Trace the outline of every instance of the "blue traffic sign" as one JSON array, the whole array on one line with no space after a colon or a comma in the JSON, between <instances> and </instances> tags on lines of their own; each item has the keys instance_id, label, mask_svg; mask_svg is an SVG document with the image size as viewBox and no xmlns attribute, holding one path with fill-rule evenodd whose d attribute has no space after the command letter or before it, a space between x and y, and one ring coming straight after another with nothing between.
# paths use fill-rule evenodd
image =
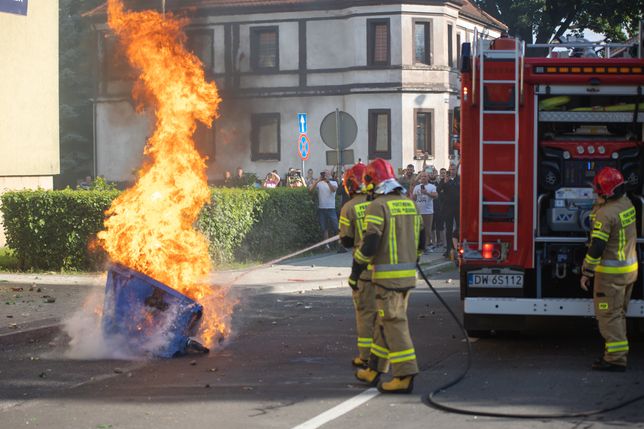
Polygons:
<instances>
[{"instance_id":1,"label":"blue traffic sign","mask_svg":"<svg viewBox=\"0 0 644 429\"><path fill-rule=\"evenodd\" d=\"M298 119L298 123L299 131L300 134L306 134L307 132L307 114L305 113L298 113L297 115Z\"/></svg>"},{"instance_id":2,"label":"blue traffic sign","mask_svg":"<svg viewBox=\"0 0 644 429\"><path fill-rule=\"evenodd\" d=\"M310 143L306 134L302 133L299 137L298 142L298 154L303 161L308 160L310 155Z\"/></svg>"}]
</instances>

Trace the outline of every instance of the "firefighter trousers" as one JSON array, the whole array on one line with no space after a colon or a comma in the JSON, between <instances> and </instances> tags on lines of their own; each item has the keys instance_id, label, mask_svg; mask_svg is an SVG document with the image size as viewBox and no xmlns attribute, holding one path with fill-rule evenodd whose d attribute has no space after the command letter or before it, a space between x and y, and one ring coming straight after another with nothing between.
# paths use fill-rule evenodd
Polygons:
<instances>
[{"instance_id":1,"label":"firefighter trousers","mask_svg":"<svg viewBox=\"0 0 644 429\"><path fill-rule=\"evenodd\" d=\"M607 362L619 365L626 365L629 346L627 337L626 318L625 316L633 287L634 283L626 284L620 283L618 278L611 278L618 276L602 275L598 273L595 277L594 284L594 301L595 313L600 332L605 341L605 349L603 358Z\"/></svg>"},{"instance_id":2,"label":"firefighter trousers","mask_svg":"<svg viewBox=\"0 0 644 429\"><path fill-rule=\"evenodd\" d=\"M373 341L373 335L376 317L375 290L373 286L369 280L364 280L360 279L357 283L358 291L352 291L352 296L355 309L356 321L357 343L360 358L364 361L368 361Z\"/></svg>"},{"instance_id":3,"label":"firefighter trousers","mask_svg":"<svg viewBox=\"0 0 644 429\"><path fill-rule=\"evenodd\" d=\"M401 377L418 374L418 367L415 352L408 327L407 310L410 290L401 291L389 290L374 284L377 313L373 344L369 361L369 367L380 372L387 372L391 364L393 377Z\"/></svg>"}]
</instances>

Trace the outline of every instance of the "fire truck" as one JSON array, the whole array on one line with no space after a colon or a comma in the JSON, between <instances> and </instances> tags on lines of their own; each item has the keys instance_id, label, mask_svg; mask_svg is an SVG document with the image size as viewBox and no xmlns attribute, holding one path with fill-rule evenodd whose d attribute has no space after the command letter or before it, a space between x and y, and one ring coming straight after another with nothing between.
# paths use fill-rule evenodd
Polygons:
<instances>
[{"instance_id":1,"label":"fire truck","mask_svg":"<svg viewBox=\"0 0 644 429\"><path fill-rule=\"evenodd\" d=\"M637 211L638 255L640 267L644 267L643 208L644 143L643 138L644 108L644 60L640 58L621 58L599 57L591 45L526 45L518 39L504 37L462 45L461 121L460 138L461 201L459 259L465 328L474 336L495 330L522 330L535 317L560 317L594 316L592 296L579 287L581 265L587 249L590 213L594 202L592 183L595 174L605 165L620 169L627 182L627 193ZM626 314L641 328L644 324L644 283L641 270ZM527 56L525 52L536 48L546 52L541 56ZM557 55L555 46L569 48L566 55Z\"/></svg>"}]
</instances>

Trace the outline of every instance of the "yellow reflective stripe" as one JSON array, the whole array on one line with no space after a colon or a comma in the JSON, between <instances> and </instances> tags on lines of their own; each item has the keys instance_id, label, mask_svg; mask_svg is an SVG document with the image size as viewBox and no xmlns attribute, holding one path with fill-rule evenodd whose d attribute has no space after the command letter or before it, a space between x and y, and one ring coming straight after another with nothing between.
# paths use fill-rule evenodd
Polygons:
<instances>
[{"instance_id":1,"label":"yellow reflective stripe","mask_svg":"<svg viewBox=\"0 0 644 429\"><path fill-rule=\"evenodd\" d=\"M388 271L374 271L373 275L373 279L388 279L411 278L416 278L416 269L410 270Z\"/></svg>"},{"instance_id":2,"label":"yellow reflective stripe","mask_svg":"<svg viewBox=\"0 0 644 429\"><path fill-rule=\"evenodd\" d=\"M618 267L611 266L599 265L594 270L599 273L614 274L621 274L633 272L638 270L638 263L636 262L629 265Z\"/></svg>"},{"instance_id":3,"label":"yellow reflective stripe","mask_svg":"<svg viewBox=\"0 0 644 429\"><path fill-rule=\"evenodd\" d=\"M395 222L390 223L389 238L389 242L390 264L398 264L398 252L397 245L396 230L396 226Z\"/></svg>"},{"instance_id":4,"label":"yellow reflective stripe","mask_svg":"<svg viewBox=\"0 0 644 429\"><path fill-rule=\"evenodd\" d=\"M390 358L404 355L411 354L415 353L415 349L413 348L398 352L390 352L389 355Z\"/></svg>"},{"instance_id":5,"label":"yellow reflective stripe","mask_svg":"<svg viewBox=\"0 0 644 429\"><path fill-rule=\"evenodd\" d=\"M362 338L358 337L358 339L357 344L359 348L371 348L373 343L373 342L372 338Z\"/></svg>"},{"instance_id":6,"label":"yellow reflective stripe","mask_svg":"<svg viewBox=\"0 0 644 429\"><path fill-rule=\"evenodd\" d=\"M356 222L356 226L357 234L360 240L362 239L363 235L364 225L362 220L360 219L359 218Z\"/></svg>"},{"instance_id":7,"label":"yellow reflective stripe","mask_svg":"<svg viewBox=\"0 0 644 429\"><path fill-rule=\"evenodd\" d=\"M625 249L626 241L625 232L624 228L619 230L618 253L617 251L618 260L622 261L626 259L624 249Z\"/></svg>"},{"instance_id":8,"label":"yellow reflective stripe","mask_svg":"<svg viewBox=\"0 0 644 429\"><path fill-rule=\"evenodd\" d=\"M414 349L410 349L404 352L392 353L389 354L389 358L391 363L397 363L409 361L417 359L416 358L415 351Z\"/></svg>"},{"instance_id":9,"label":"yellow reflective stripe","mask_svg":"<svg viewBox=\"0 0 644 429\"><path fill-rule=\"evenodd\" d=\"M349 219L343 216L340 216L339 220L339 224L341 225L350 226L351 224Z\"/></svg>"},{"instance_id":10,"label":"yellow reflective stripe","mask_svg":"<svg viewBox=\"0 0 644 429\"><path fill-rule=\"evenodd\" d=\"M366 215L364 219L365 219L366 224L371 223L378 225L382 225L384 222L384 218L378 216L372 215Z\"/></svg>"},{"instance_id":11,"label":"yellow reflective stripe","mask_svg":"<svg viewBox=\"0 0 644 429\"><path fill-rule=\"evenodd\" d=\"M609 353L624 351L629 351L629 345L628 341L620 341L622 342L618 342L606 343L606 351Z\"/></svg>"},{"instance_id":12,"label":"yellow reflective stripe","mask_svg":"<svg viewBox=\"0 0 644 429\"><path fill-rule=\"evenodd\" d=\"M419 246L420 235L420 232L422 219L420 215L417 215L415 219L414 227L415 247L417 250ZM423 252L419 250L418 250L418 252Z\"/></svg>"},{"instance_id":13,"label":"yellow reflective stripe","mask_svg":"<svg viewBox=\"0 0 644 429\"><path fill-rule=\"evenodd\" d=\"M585 262L591 265L596 265L600 263L601 259L602 258L594 258L587 254L585 258Z\"/></svg>"},{"instance_id":14,"label":"yellow reflective stripe","mask_svg":"<svg viewBox=\"0 0 644 429\"><path fill-rule=\"evenodd\" d=\"M591 234L592 239L593 238L597 238L603 241L608 241L609 237L609 235L608 234L601 231L595 230L593 230Z\"/></svg>"},{"instance_id":15,"label":"yellow reflective stripe","mask_svg":"<svg viewBox=\"0 0 644 429\"><path fill-rule=\"evenodd\" d=\"M354 254L354 259L360 263L365 264L370 262L370 258L364 256L360 249L357 249Z\"/></svg>"},{"instance_id":16,"label":"yellow reflective stripe","mask_svg":"<svg viewBox=\"0 0 644 429\"><path fill-rule=\"evenodd\" d=\"M635 222L636 220L636 213L634 207L630 207L630 208L620 213L619 214L620 219L622 227L625 227Z\"/></svg>"},{"instance_id":17,"label":"yellow reflective stripe","mask_svg":"<svg viewBox=\"0 0 644 429\"><path fill-rule=\"evenodd\" d=\"M372 344L371 349L371 353L379 357L384 359L388 359L389 351L388 349L382 347L377 345L378 344Z\"/></svg>"}]
</instances>

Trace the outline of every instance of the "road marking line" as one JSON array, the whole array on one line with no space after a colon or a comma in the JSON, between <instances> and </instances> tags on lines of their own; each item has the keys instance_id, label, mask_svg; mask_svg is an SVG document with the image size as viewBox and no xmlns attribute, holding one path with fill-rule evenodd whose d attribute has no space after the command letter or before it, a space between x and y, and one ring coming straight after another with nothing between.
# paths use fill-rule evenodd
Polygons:
<instances>
[{"instance_id":1,"label":"road marking line","mask_svg":"<svg viewBox=\"0 0 644 429\"><path fill-rule=\"evenodd\" d=\"M365 403L371 399L379 395L381 393L375 388L371 388L348 400L330 409L307 421L293 428L294 429L315 429L343 415Z\"/></svg>"}]
</instances>

